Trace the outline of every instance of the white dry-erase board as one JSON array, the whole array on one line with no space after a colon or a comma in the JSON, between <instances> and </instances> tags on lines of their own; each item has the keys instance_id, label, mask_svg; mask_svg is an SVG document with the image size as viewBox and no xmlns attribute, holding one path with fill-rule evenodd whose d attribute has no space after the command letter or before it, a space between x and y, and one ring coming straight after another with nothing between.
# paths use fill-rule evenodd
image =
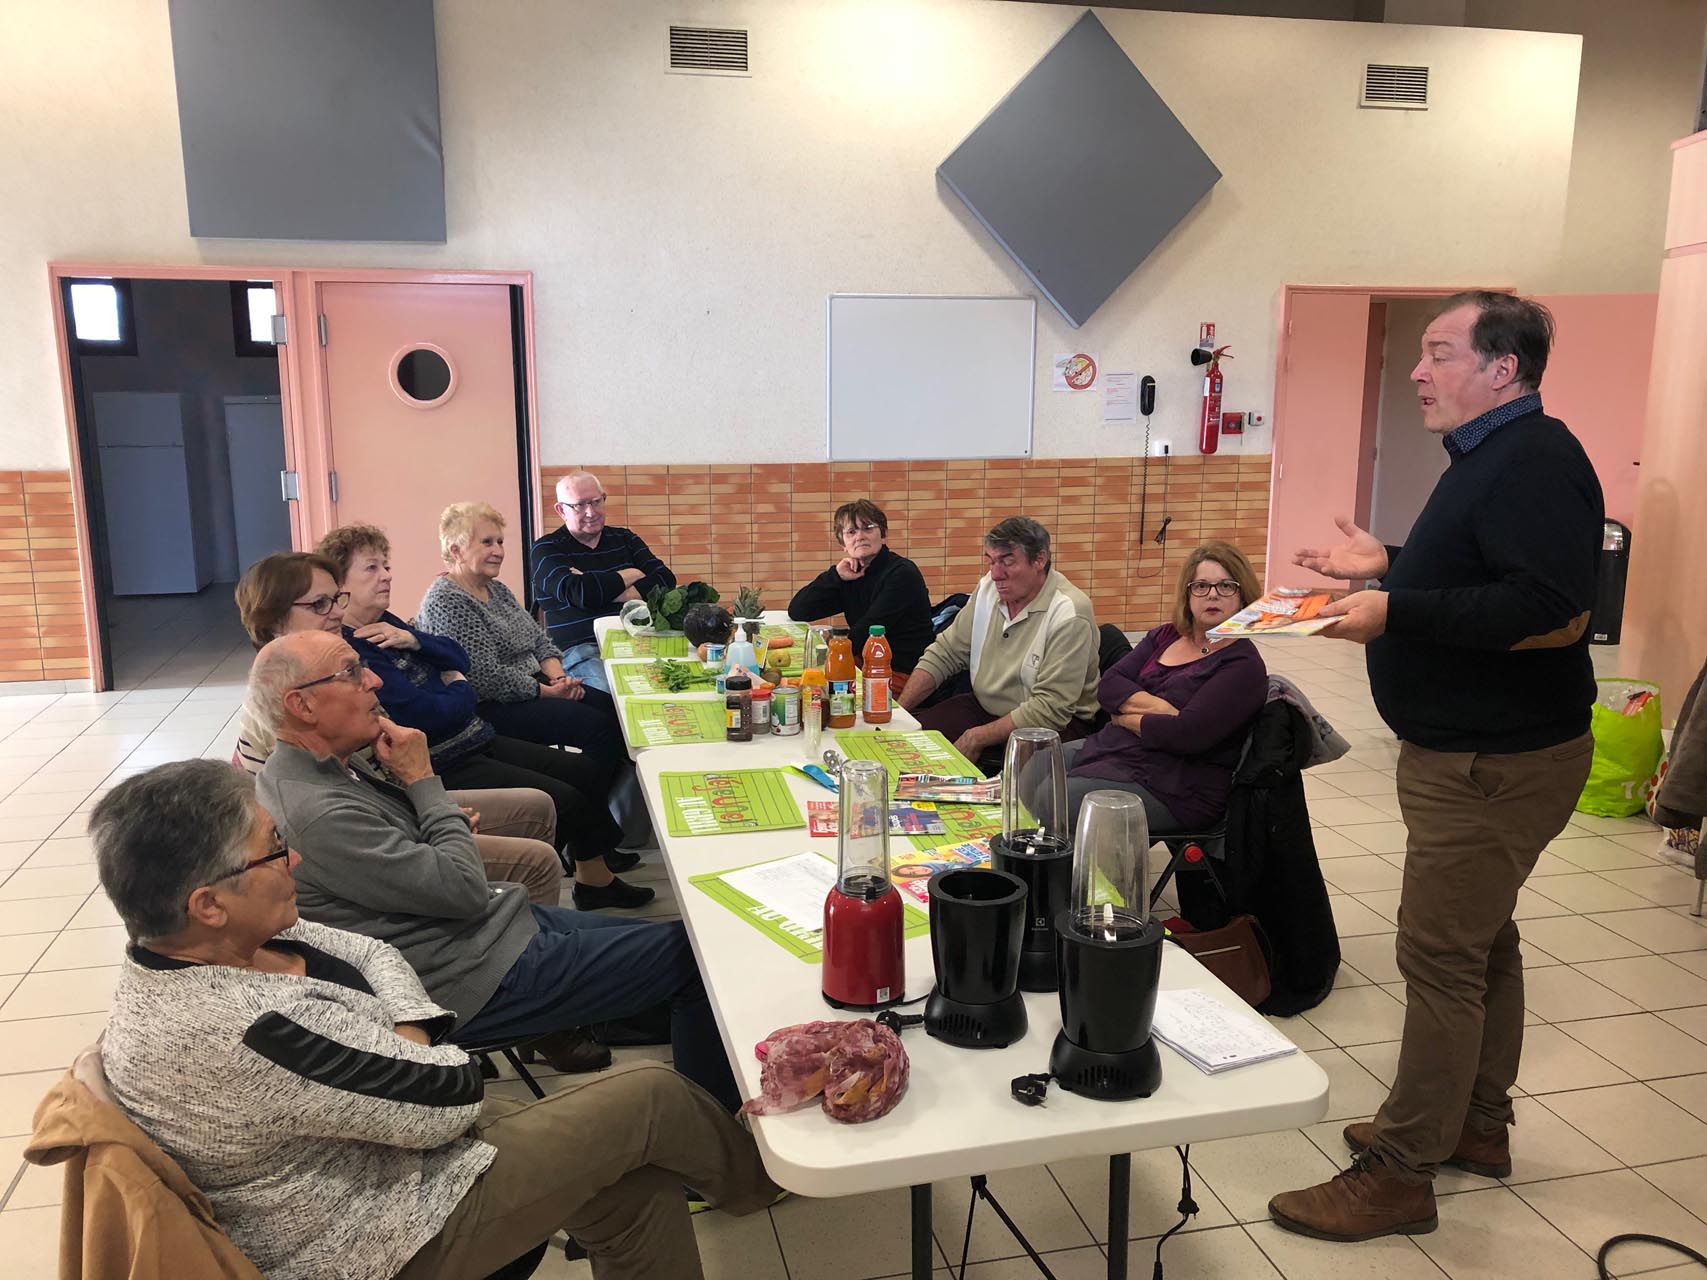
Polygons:
<instances>
[{"instance_id":1,"label":"white dry-erase board","mask_svg":"<svg viewBox=\"0 0 1707 1280\"><path fill-rule=\"evenodd\" d=\"M827 307L827 457L835 461L1030 456L1032 447L1036 305L1035 298L832 294Z\"/></svg>"}]
</instances>

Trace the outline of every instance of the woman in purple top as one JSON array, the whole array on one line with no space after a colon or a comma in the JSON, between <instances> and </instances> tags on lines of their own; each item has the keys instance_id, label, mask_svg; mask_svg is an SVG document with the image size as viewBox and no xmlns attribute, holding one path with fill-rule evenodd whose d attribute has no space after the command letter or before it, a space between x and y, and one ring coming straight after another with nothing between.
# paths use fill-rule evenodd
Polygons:
<instances>
[{"instance_id":1,"label":"woman in purple top","mask_svg":"<svg viewBox=\"0 0 1707 1280\"><path fill-rule=\"evenodd\" d=\"M1261 594L1248 558L1230 543L1212 541L1192 551L1181 571L1172 620L1154 629L1101 678L1097 696L1111 722L1081 743L1067 746L1069 812L1075 827L1082 797L1095 790L1116 789L1142 797L1151 831L1199 830L1214 825L1224 813L1232 777L1246 737L1267 696L1267 672L1256 647L1249 640L1214 641L1206 633Z\"/></svg>"}]
</instances>

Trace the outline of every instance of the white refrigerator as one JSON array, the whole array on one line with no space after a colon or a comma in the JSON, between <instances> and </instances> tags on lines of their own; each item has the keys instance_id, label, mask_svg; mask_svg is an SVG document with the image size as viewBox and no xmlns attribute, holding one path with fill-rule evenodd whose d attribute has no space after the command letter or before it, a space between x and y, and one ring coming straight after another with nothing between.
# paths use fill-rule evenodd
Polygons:
<instances>
[{"instance_id":1,"label":"white refrigerator","mask_svg":"<svg viewBox=\"0 0 1707 1280\"><path fill-rule=\"evenodd\" d=\"M91 397L112 593L121 596L198 592L212 580L211 562L205 551L205 498L191 492L185 445L187 415L195 411L189 397L176 393L134 392L96 392Z\"/></svg>"}]
</instances>

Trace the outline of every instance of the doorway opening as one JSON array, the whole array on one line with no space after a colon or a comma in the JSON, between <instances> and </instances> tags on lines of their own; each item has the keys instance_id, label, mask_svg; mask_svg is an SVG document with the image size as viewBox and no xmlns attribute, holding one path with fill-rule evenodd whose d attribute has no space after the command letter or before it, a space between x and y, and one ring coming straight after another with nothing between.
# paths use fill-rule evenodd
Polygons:
<instances>
[{"instance_id":1,"label":"doorway opening","mask_svg":"<svg viewBox=\"0 0 1707 1280\"><path fill-rule=\"evenodd\" d=\"M281 357L272 332L280 282L266 276L178 277L56 273L77 464L86 529L86 593L92 593L91 668L105 675L96 687L131 689L192 685L222 675L222 666L246 672L248 646L232 605L232 587L246 563L293 545L291 514L279 487L287 452Z\"/></svg>"}]
</instances>

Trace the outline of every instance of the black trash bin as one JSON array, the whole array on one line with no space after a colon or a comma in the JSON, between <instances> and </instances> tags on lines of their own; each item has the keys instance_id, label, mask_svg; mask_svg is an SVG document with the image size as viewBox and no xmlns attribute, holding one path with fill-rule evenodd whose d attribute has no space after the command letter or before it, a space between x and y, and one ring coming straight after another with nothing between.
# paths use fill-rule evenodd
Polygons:
<instances>
[{"instance_id":1,"label":"black trash bin","mask_svg":"<svg viewBox=\"0 0 1707 1280\"><path fill-rule=\"evenodd\" d=\"M1608 520L1604 524L1602 547L1598 565L1596 596L1590 623L1591 643L1613 645L1620 643L1630 551L1631 530L1618 521Z\"/></svg>"}]
</instances>

